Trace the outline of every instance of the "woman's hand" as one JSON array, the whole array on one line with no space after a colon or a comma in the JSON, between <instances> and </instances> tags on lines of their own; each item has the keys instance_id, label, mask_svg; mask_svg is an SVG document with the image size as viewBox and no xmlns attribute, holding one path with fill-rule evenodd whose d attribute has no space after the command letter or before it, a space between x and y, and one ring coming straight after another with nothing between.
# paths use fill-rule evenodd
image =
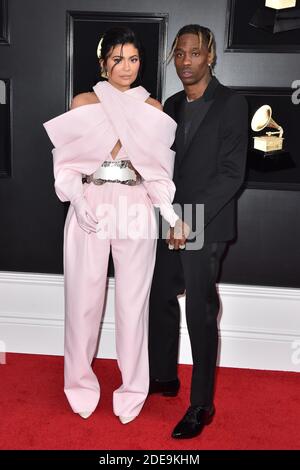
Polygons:
<instances>
[{"instance_id":1,"label":"woman's hand","mask_svg":"<svg viewBox=\"0 0 300 470\"><path fill-rule=\"evenodd\" d=\"M73 205L78 223L80 227L88 233L96 232L97 225L98 221L94 213L88 203L84 195L80 195L80 196L74 199L71 203Z\"/></svg>"},{"instance_id":2,"label":"woman's hand","mask_svg":"<svg viewBox=\"0 0 300 470\"><path fill-rule=\"evenodd\" d=\"M174 227L170 227L167 234L166 241L169 245L169 249L173 249L177 250L180 249L184 249L186 244L186 241L190 233L190 228L183 220L179 219L176 222Z\"/></svg>"}]
</instances>

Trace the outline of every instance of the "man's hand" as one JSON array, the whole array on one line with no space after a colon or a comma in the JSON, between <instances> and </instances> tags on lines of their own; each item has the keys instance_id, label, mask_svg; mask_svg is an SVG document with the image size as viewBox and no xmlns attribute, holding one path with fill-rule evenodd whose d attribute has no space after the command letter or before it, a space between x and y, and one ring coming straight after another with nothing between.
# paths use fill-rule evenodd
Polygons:
<instances>
[{"instance_id":1,"label":"man's hand","mask_svg":"<svg viewBox=\"0 0 300 470\"><path fill-rule=\"evenodd\" d=\"M185 222L180 219L179 218L176 222L175 227L170 227L167 234L166 241L169 245L169 249L174 249L176 250L185 248L186 241L188 237L190 232L190 228Z\"/></svg>"}]
</instances>

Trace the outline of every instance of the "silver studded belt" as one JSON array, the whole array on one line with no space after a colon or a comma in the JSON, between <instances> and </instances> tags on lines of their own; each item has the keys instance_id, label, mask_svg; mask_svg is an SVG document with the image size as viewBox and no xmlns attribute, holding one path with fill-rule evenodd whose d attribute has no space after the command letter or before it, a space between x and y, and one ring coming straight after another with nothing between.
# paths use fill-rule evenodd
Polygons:
<instances>
[{"instance_id":1,"label":"silver studded belt","mask_svg":"<svg viewBox=\"0 0 300 470\"><path fill-rule=\"evenodd\" d=\"M132 186L140 184L142 181L142 177L133 166L129 160L120 160L116 161L104 161L100 167L91 175L83 175L83 182L91 183L91 182L97 185L101 185L107 182L115 182Z\"/></svg>"}]
</instances>

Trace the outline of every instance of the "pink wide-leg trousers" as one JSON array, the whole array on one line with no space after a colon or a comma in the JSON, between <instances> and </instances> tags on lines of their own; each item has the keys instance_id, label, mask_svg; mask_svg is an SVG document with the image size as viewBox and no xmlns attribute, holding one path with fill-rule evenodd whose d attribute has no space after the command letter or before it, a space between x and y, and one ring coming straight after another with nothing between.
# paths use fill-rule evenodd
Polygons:
<instances>
[{"instance_id":1,"label":"pink wide-leg trousers","mask_svg":"<svg viewBox=\"0 0 300 470\"><path fill-rule=\"evenodd\" d=\"M122 378L122 384L113 394L113 410L116 416L134 416L139 414L147 396L149 383L148 346L148 306L155 261L157 227L153 205L143 185L129 186L122 184L109 182L98 186L92 183L84 185L85 196L101 224L109 215L116 214L105 224L105 229L113 222L117 233L106 235L102 227L100 238L97 233L87 233L78 225L75 212L71 204L66 219L64 234L65 315L64 390L73 412L94 411L100 398L100 385L91 365L96 350L106 291L107 271L109 255L111 248L115 270L115 319L117 359ZM133 231L125 238L120 236L120 230L124 230L127 220L134 227L141 228L141 224L147 226L147 233L139 236ZM136 218L132 204L140 204L147 216ZM129 209L127 214L124 208L126 201ZM120 209L120 200L124 203Z\"/></svg>"}]
</instances>

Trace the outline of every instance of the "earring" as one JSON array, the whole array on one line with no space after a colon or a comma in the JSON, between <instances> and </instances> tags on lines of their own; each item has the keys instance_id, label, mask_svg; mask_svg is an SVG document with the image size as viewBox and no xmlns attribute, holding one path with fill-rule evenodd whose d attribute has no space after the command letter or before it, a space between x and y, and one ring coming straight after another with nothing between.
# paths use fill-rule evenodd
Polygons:
<instances>
[{"instance_id":1,"label":"earring","mask_svg":"<svg viewBox=\"0 0 300 470\"><path fill-rule=\"evenodd\" d=\"M108 74L106 69L104 67L102 70L101 68L100 75L101 77L106 79L108 78Z\"/></svg>"}]
</instances>

